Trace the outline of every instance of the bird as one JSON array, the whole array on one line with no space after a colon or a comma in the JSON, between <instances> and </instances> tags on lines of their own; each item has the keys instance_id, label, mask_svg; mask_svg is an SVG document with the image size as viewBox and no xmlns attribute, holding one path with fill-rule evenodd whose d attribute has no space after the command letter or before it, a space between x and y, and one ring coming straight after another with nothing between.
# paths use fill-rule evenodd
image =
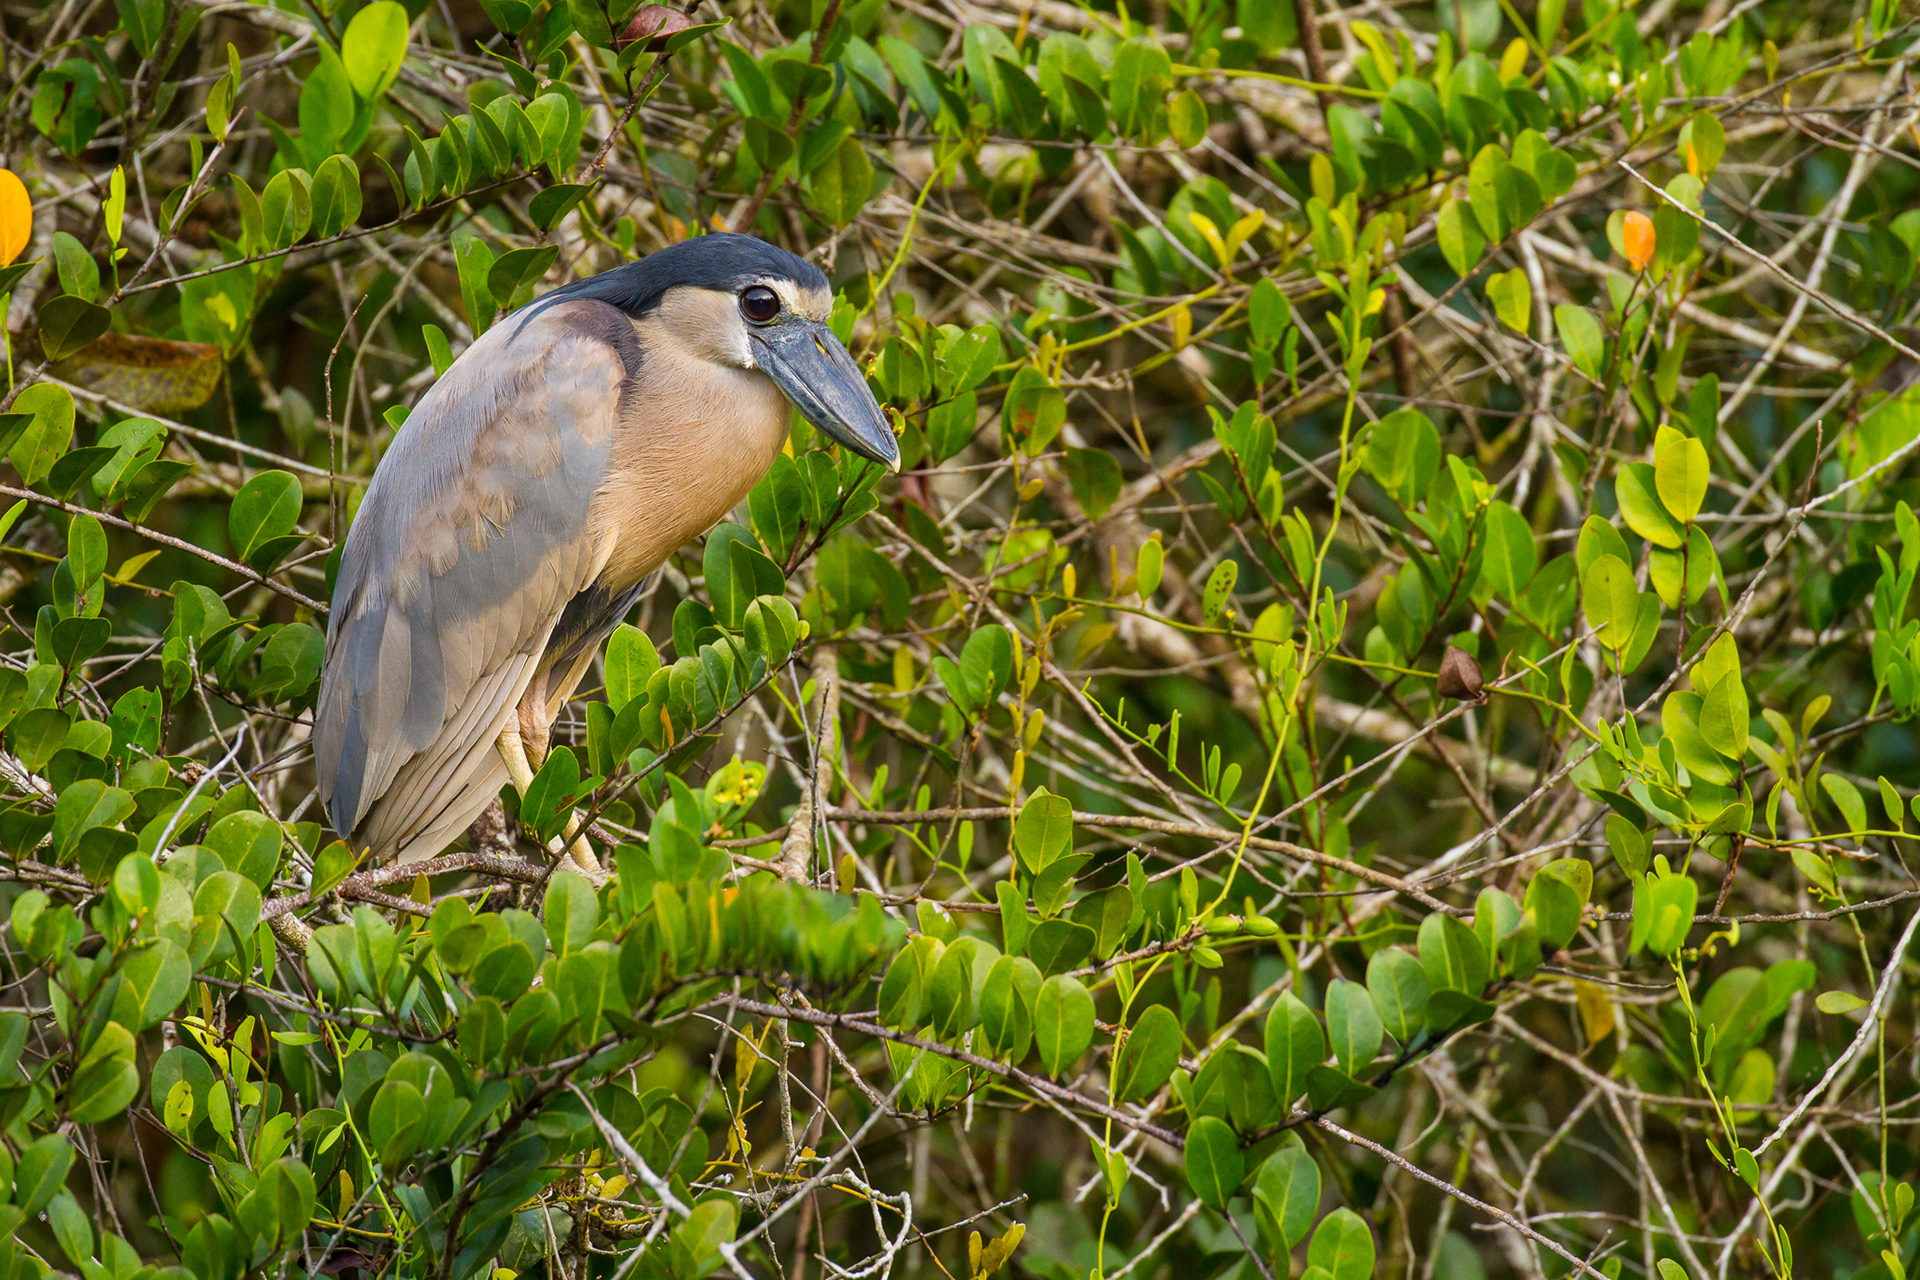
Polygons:
<instances>
[{"instance_id":1,"label":"bird","mask_svg":"<svg viewBox=\"0 0 1920 1280\"><path fill-rule=\"evenodd\" d=\"M803 258L752 236L723 232L694 237L541 295L479 335L416 403L377 465L341 550L312 730L319 798L336 833L374 862L413 862L442 853L510 782L524 795L547 748L554 719L655 568L732 512L785 448L794 409L828 438L870 462L898 471L899 443L854 359L827 323L834 297L824 272ZM549 847L590 874L605 874L573 825Z\"/></svg>"}]
</instances>

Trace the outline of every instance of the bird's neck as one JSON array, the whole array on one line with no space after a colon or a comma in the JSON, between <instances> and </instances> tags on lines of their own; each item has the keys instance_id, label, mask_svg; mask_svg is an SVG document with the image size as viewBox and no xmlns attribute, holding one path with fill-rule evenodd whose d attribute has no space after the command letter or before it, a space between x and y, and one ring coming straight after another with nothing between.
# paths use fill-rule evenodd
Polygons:
<instances>
[{"instance_id":1,"label":"bird's neck","mask_svg":"<svg viewBox=\"0 0 1920 1280\"><path fill-rule=\"evenodd\" d=\"M637 583L681 547L725 518L765 474L787 439L791 406L766 375L757 371L727 368L676 350L672 340L648 343L641 385L624 400L635 408L623 413L614 441L612 464L596 505L602 517L602 545L611 548L600 580L616 592Z\"/></svg>"}]
</instances>

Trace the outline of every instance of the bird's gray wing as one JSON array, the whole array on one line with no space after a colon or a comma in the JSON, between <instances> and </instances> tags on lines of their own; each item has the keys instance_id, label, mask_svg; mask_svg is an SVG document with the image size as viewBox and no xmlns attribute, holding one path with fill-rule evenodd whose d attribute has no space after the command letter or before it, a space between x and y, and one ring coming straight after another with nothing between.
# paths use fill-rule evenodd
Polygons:
<instances>
[{"instance_id":1,"label":"bird's gray wing","mask_svg":"<svg viewBox=\"0 0 1920 1280\"><path fill-rule=\"evenodd\" d=\"M400 850L426 831L452 831L450 807L482 806L500 783L492 745L536 672L549 636L571 600L591 586L607 556L592 520L592 503L606 476L617 422L638 370L638 347L628 318L603 302L569 300L526 319L509 316L471 345L416 406L378 467L346 541L333 602L314 732L320 791L336 830L382 857Z\"/></svg>"}]
</instances>

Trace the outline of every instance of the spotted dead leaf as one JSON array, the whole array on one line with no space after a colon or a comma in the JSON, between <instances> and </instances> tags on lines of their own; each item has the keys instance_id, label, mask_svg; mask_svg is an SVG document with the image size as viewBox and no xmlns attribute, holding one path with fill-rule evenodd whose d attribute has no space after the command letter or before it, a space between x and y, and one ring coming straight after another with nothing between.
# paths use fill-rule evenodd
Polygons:
<instances>
[{"instance_id":1,"label":"spotted dead leaf","mask_svg":"<svg viewBox=\"0 0 1920 1280\"><path fill-rule=\"evenodd\" d=\"M53 376L146 412L174 415L190 411L206 403L218 386L225 362L220 348L210 344L176 341L107 332L80 351L54 364Z\"/></svg>"},{"instance_id":2,"label":"spotted dead leaf","mask_svg":"<svg viewBox=\"0 0 1920 1280\"><path fill-rule=\"evenodd\" d=\"M649 4L640 7L626 26L615 38L615 48L622 51L638 41L646 41L646 52L658 52L664 50L670 37L691 27L693 21L676 6Z\"/></svg>"}]
</instances>

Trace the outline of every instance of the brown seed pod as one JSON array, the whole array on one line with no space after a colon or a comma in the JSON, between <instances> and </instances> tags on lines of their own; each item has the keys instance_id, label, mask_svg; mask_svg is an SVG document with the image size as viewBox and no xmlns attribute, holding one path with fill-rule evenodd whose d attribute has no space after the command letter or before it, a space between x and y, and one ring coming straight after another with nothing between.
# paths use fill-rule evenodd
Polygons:
<instances>
[{"instance_id":1,"label":"brown seed pod","mask_svg":"<svg viewBox=\"0 0 1920 1280\"><path fill-rule=\"evenodd\" d=\"M1482 672L1475 658L1464 650L1450 645L1446 650L1437 673L1436 691L1440 696L1468 702L1478 702L1485 697Z\"/></svg>"}]
</instances>

